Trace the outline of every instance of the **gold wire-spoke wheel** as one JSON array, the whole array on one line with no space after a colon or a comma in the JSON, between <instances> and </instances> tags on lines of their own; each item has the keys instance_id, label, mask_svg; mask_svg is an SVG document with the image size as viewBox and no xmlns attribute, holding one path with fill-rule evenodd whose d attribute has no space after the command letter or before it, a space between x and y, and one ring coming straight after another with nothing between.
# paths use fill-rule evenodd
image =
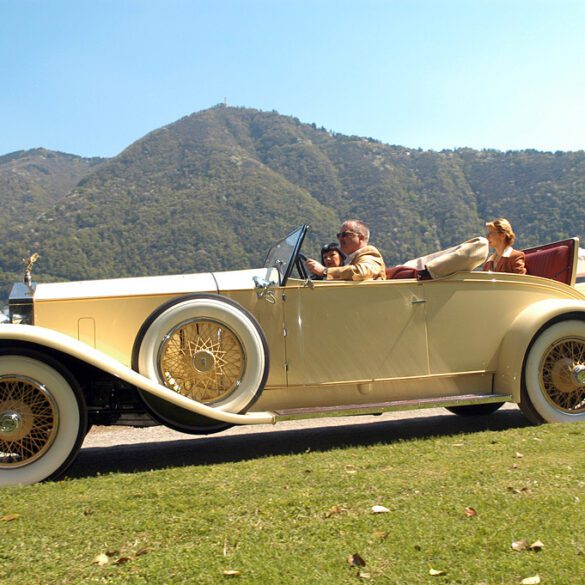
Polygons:
<instances>
[{"instance_id":1,"label":"gold wire-spoke wheel","mask_svg":"<svg viewBox=\"0 0 585 585\"><path fill-rule=\"evenodd\" d=\"M195 319L180 324L169 332L160 347L158 359L158 365L161 378L166 386L182 395L197 401L210 404L225 398L237 389L240 384L245 371L246 359L244 347L237 335L223 323L207 319Z\"/></svg>"},{"instance_id":2,"label":"gold wire-spoke wheel","mask_svg":"<svg viewBox=\"0 0 585 585\"><path fill-rule=\"evenodd\" d=\"M570 336L552 343L542 357L540 369L540 383L548 402L556 408L569 414L576 414L585 413L585 338Z\"/></svg>"},{"instance_id":3,"label":"gold wire-spoke wheel","mask_svg":"<svg viewBox=\"0 0 585 585\"><path fill-rule=\"evenodd\" d=\"M32 379L25 376L0 376L0 468L17 468L31 463L44 455L51 446L57 434L59 417L56 404L46 387Z\"/></svg>"}]
</instances>

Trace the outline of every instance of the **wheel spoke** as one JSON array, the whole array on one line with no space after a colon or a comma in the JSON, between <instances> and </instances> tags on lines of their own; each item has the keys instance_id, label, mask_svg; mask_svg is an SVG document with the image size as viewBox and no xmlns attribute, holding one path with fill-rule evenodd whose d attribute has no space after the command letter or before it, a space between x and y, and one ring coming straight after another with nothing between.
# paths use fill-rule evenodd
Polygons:
<instances>
[{"instance_id":1,"label":"wheel spoke","mask_svg":"<svg viewBox=\"0 0 585 585\"><path fill-rule=\"evenodd\" d=\"M20 467L33 461L42 456L51 445L57 433L58 412L50 394L44 386L24 376L2 376L0 380L0 420L2 424L0 428L0 468Z\"/></svg>"},{"instance_id":2,"label":"wheel spoke","mask_svg":"<svg viewBox=\"0 0 585 585\"><path fill-rule=\"evenodd\" d=\"M209 403L223 399L237 388L245 371L245 356L242 344L236 335L223 324L208 320L196 320L181 325L169 333L159 355L159 368L165 385L183 395L200 402Z\"/></svg>"},{"instance_id":3,"label":"wheel spoke","mask_svg":"<svg viewBox=\"0 0 585 585\"><path fill-rule=\"evenodd\" d=\"M579 365L585 365L585 338L571 337L556 341L545 353L541 363L540 380L546 398L554 407L570 414L585 413L585 388L574 379L573 374L575 367Z\"/></svg>"}]
</instances>

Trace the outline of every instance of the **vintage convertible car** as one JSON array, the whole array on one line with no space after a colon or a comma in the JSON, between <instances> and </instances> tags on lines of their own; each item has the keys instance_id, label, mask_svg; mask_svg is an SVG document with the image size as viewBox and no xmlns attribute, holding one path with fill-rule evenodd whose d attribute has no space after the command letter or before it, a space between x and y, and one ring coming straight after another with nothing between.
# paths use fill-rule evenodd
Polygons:
<instances>
[{"instance_id":1,"label":"vintage convertible car","mask_svg":"<svg viewBox=\"0 0 585 585\"><path fill-rule=\"evenodd\" d=\"M362 282L314 281L308 278L301 247L308 227L303 225L269 249L264 268L227 272L43 284L30 283L30 265L23 282L14 285L9 301L9 323L0 324L0 485L25 484L59 476L75 457L91 424L163 424L186 433L205 434L220 431L232 425L274 423L286 419L354 414L378 414L391 410L443 406L460 415L488 414L507 402L515 402L533 423L585 420L585 295L574 286L579 243L576 238L526 251L529 276L464 270L437 279L425 280L415 268L395 267L388 269L389 280Z\"/></svg>"}]
</instances>

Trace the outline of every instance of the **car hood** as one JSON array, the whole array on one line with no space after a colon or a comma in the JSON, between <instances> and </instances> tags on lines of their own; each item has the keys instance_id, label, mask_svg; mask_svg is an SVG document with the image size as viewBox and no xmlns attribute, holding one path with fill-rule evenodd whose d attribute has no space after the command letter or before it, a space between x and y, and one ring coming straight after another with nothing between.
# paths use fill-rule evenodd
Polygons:
<instances>
[{"instance_id":1,"label":"car hood","mask_svg":"<svg viewBox=\"0 0 585 585\"><path fill-rule=\"evenodd\" d=\"M278 273L276 269L259 268L255 269L209 273L126 278L58 283L45 283L37 284L34 294L35 302L72 299L144 296L155 294L186 294L196 292L206 292L221 293L237 290L249 290L255 288L254 276L278 283Z\"/></svg>"}]
</instances>

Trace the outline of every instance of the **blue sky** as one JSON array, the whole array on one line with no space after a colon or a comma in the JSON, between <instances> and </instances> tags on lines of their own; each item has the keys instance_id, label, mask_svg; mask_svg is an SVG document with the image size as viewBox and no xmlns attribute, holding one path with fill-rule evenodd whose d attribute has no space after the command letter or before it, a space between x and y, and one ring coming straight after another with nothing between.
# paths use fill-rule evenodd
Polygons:
<instances>
[{"instance_id":1,"label":"blue sky","mask_svg":"<svg viewBox=\"0 0 585 585\"><path fill-rule=\"evenodd\" d=\"M435 150L468 146L475 148L559 150L585 150L585 0L244 0L0 0L0 155L37 146L87 156L113 156L150 131L218 103L272 110L342 133L369 136L387 143Z\"/></svg>"}]
</instances>

